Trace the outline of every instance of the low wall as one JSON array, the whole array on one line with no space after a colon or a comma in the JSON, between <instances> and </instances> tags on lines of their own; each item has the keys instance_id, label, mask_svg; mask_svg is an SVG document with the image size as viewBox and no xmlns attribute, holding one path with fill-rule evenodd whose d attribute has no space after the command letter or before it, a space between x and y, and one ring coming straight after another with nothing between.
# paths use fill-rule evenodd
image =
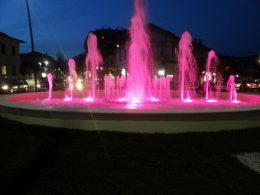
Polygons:
<instances>
[{"instance_id":1,"label":"low wall","mask_svg":"<svg viewBox=\"0 0 260 195\"><path fill-rule=\"evenodd\" d=\"M38 105L30 105L15 103L21 96L17 95L5 96L0 96L0 116L9 119L27 124L35 125L39 125L72 129L91 130L102 130L123 132L146 133L173 133L196 132L211 132L227 130L236 130L254 127L260 127L260 112L259 95L254 95L240 94L238 98L242 101L255 101L253 105L246 107L239 107L229 110L220 110L216 111L212 110L203 111L199 112L195 111L189 111L177 112L174 109L165 111L163 110L158 110L154 112L149 111L121 110L112 111L107 110L103 112L99 110L91 109L87 110L58 107ZM29 93L27 94L23 94L22 98L37 98L44 99L48 93ZM53 95L56 97L63 97L64 92L58 92ZM229 94L222 94L225 98Z\"/></svg>"}]
</instances>

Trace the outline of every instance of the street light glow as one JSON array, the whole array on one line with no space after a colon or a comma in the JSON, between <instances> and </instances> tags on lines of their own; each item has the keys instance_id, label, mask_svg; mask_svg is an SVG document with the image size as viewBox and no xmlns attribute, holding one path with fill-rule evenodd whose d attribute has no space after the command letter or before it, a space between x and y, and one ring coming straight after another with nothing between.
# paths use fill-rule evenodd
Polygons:
<instances>
[{"instance_id":1,"label":"street light glow","mask_svg":"<svg viewBox=\"0 0 260 195\"><path fill-rule=\"evenodd\" d=\"M165 74L165 70L163 69L159 70L158 71L158 75L160 76L164 76Z\"/></svg>"},{"instance_id":2,"label":"street light glow","mask_svg":"<svg viewBox=\"0 0 260 195\"><path fill-rule=\"evenodd\" d=\"M121 74L124 78L126 75L126 69L123 68L121 71Z\"/></svg>"}]
</instances>

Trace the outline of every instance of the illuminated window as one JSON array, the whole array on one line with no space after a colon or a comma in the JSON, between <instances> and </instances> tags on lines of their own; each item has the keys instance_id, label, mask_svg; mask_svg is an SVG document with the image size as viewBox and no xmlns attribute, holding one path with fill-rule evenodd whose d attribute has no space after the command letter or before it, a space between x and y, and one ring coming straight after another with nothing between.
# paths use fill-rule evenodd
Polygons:
<instances>
[{"instance_id":1,"label":"illuminated window","mask_svg":"<svg viewBox=\"0 0 260 195\"><path fill-rule=\"evenodd\" d=\"M6 75L6 66L4 64L1 69L2 69L2 75Z\"/></svg>"}]
</instances>

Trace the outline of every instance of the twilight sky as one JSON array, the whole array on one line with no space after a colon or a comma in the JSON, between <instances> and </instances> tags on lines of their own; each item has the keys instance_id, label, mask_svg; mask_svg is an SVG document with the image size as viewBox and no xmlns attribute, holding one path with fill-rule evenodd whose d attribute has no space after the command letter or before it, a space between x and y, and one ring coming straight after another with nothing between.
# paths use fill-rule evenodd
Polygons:
<instances>
[{"instance_id":1,"label":"twilight sky","mask_svg":"<svg viewBox=\"0 0 260 195\"><path fill-rule=\"evenodd\" d=\"M189 31L193 38L201 39L204 44L219 53L227 55L242 56L253 54L260 53L260 0L156 0L148 0L148 21L153 23L180 36L185 31ZM130 19L132 15L133 0L33 0L29 0L30 5L35 45L37 51L49 54L55 58L57 53L63 53L65 57L77 55L83 51L83 43L85 38L89 31L103 27L120 28L128 28L130 24ZM21 52L30 52L30 43L28 21L25 0L0 0L0 31L27 42L21 45Z\"/></svg>"}]
</instances>

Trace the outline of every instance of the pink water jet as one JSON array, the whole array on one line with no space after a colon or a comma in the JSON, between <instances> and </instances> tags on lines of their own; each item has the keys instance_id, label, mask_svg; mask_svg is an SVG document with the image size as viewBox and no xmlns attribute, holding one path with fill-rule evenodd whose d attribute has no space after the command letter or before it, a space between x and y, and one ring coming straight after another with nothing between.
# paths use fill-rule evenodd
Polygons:
<instances>
[{"instance_id":1,"label":"pink water jet","mask_svg":"<svg viewBox=\"0 0 260 195\"><path fill-rule=\"evenodd\" d=\"M217 101L221 89L222 79L221 75L218 70L219 61L217 56L215 52L212 49L208 54L207 62L206 64L205 81L204 86L205 98L207 101L212 103L213 102Z\"/></svg>"},{"instance_id":2,"label":"pink water jet","mask_svg":"<svg viewBox=\"0 0 260 195\"><path fill-rule=\"evenodd\" d=\"M197 75L197 67L195 59L193 55L193 51L192 40L191 36L188 32L184 32L181 37L179 44L179 48L177 52L178 62L178 69L179 67L178 76L178 86L181 100L187 100L184 102L191 102L193 97L197 95L196 94L195 87Z\"/></svg>"},{"instance_id":3,"label":"pink water jet","mask_svg":"<svg viewBox=\"0 0 260 195\"><path fill-rule=\"evenodd\" d=\"M150 69L151 71L152 60L150 39L148 34L145 28L145 19L146 21L145 14L145 4L143 0L135 0L134 7L134 15L131 20L130 35L130 43L128 57L128 64L127 68L128 72L127 81L127 90L126 94L128 103L137 102L143 102L150 97L151 89L151 74Z\"/></svg>"},{"instance_id":4,"label":"pink water jet","mask_svg":"<svg viewBox=\"0 0 260 195\"><path fill-rule=\"evenodd\" d=\"M109 102L110 101L114 101L115 98L117 98L115 95L116 88L115 83L115 78L114 76L110 74L111 75L105 75L104 80L104 88L105 100Z\"/></svg>"},{"instance_id":5,"label":"pink water jet","mask_svg":"<svg viewBox=\"0 0 260 195\"><path fill-rule=\"evenodd\" d=\"M74 86L77 81L78 76L77 75L76 68L76 64L74 60L75 59L70 58L68 62L69 72L68 85L69 83L67 91L69 92L69 94L65 94L65 98L64 101L69 101L73 99L73 96Z\"/></svg>"},{"instance_id":6,"label":"pink water jet","mask_svg":"<svg viewBox=\"0 0 260 195\"><path fill-rule=\"evenodd\" d=\"M130 38L129 42L127 61L127 75L124 69L124 74L116 76L110 75L105 75L104 80L105 87L104 92L105 96L105 100L111 102L116 102L120 103L125 102L129 104L141 104L145 102L156 102L167 101L171 98L170 85L172 78L163 76L157 77L156 76L152 78L153 72L153 62L152 51L151 47L150 38L146 29L145 20L146 22L145 5L146 0L134 0L134 14L131 20L131 26L129 32Z\"/></svg>"},{"instance_id":7,"label":"pink water jet","mask_svg":"<svg viewBox=\"0 0 260 195\"><path fill-rule=\"evenodd\" d=\"M238 103L239 101L237 99L237 94L235 84L235 77L234 75L230 75L229 79L227 83L227 91L229 91L230 95L229 94L230 101L234 103Z\"/></svg>"},{"instance_id":8,"label":"pink water jet","mask_svg":"<svg viewBox=\"0 0 260 195\"><path fill-rule=\"evenodd\" d=\"M90 99L94 100L96 95L96 90L97 74L97 70L99 66L103 63L103 61L102 57L98 48L97 39L96 35L92 33L89 33L87 42L88 50L85 61L86 69L85 75L86 79L87 82L90 83L90 89L87 89L87 97L88 101Z\"/></svg>"},{"instance_id":9,"label":"pink water jet","mask_svg":"<svg viewBox=\"0 0 260 195\"><path fill-rule=\"evenodd\" d=\"M53 84L53 75L50 73L48 73L47 76L47 78L49 86L49 90L47 91L49 91L48 95L48 99L46 100L50 100L52 98Z\"/></svg>"}]
</instances>

